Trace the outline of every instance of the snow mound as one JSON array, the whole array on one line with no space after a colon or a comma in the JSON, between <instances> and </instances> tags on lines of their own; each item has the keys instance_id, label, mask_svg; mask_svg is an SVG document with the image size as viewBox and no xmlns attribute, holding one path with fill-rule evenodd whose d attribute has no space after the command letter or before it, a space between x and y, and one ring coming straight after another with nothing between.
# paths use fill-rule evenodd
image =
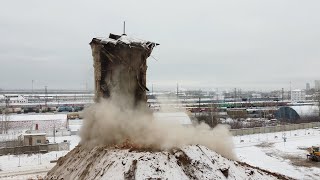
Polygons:
<instances>
[{"instance_id":1,"label":"snow mound","mask_svg":"<svg viewBox=\"0 0 320 180\"><path fill-rule=\"evenodd\" d=\"M260 169L241 162L234 161L227 159L203 146L196 145L186 146L180 149L175 149L168 151L159 151L157 152L140 149L123 149L108 147L96 147L90 150L80 146L78 146L71 151L64 157L60 158L55 166L48 173L46 179L134 179L288 179L287 177Z\"/></svg>"}]
</instances>

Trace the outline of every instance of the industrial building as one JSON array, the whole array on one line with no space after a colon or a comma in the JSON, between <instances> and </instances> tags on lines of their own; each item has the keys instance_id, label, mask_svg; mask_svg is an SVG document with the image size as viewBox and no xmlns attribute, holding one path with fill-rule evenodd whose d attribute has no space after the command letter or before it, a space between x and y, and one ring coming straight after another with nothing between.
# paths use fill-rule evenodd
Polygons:
<instances>
[{"instance_id":1,"label":"industrial building","mask_svg":"<svg viewBox=\"0 0 320 180\"><path fill-rule=\"evenodd\" d=\"M297 120L305 118L309 118L318 117L319 115L319 107L317 106L312 105L309 105L305 106L288 106L280 107L275 113L275 118L279 119L280 120L285 120L289 122L295 123Z\"/></svg>"},{"instance_id":2,"label":"industrial building","mask_svg":"<svg viewBox=\"0 0 320 180\"><path fill-rule=\"evenodd\" d=\"M291 93L291 102L299 102L303 101L302 102L306 100L306 94L305 90L295 89L297 90L292 90Z\"/></svg>"},{"instance_id":3,"label":"industrial building","mask_svg":"<svg viewBox=\"0 0 320 180\"><path fill-rule=\"evenodd\" d=\"M306 91L310 91L311 87L310 89L310 83L306 83Z\"/></svg>"}]
</instances>

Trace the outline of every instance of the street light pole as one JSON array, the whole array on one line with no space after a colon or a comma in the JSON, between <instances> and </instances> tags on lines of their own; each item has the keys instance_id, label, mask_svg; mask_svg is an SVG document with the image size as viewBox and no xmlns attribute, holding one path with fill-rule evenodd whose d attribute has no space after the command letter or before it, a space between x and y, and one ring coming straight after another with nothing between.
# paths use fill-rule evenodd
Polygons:
<instances>
[{"instance_id":1,"label":"street light pole","mask_svg":"<svg viewBox=\"0 0 320 180\"><path fill-rule=\"evenodd\" d=\"M21 167L20 156L20 154L18 155L19 159L19 163L18 167Z\"/></svg>"}]
</instances>

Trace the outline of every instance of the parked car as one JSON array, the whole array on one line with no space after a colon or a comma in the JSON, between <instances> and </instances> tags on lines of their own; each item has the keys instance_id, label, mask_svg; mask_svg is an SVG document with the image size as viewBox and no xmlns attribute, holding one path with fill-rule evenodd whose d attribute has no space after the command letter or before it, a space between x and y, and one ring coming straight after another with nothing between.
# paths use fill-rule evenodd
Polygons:
<instances>
[{"instance_id":1,"label":"parked car","mask_svg":"<svg viewBox=\"0 0 320 180\"><path fill-rule=\"evenodd\" d=\"M39 108L33 107L27 107L23 108L23 113L27 113L32 112L39 113L40 109L39 111Z\"/></svg>"},{"instance_id":2,"label":"parked car","mask_svg":"<svg viewBox=\"0 0 320 180\"><path fill-rule=\"evenodd\" d=\"M43 113L46 112L53 112L57 110L57 108L55 107L41 107L40 111Z\"/></svg>"},{"instance_id":3,"label":"parked car","mask_svg":"<svg viewBox=\"0 0 320 180\"><path fill-rule=\"evenodd\" d=\"M83 106L74 106L73 111L74 109L74 112L82 111L84 108Z\"/></svg>"},{"instance_id":4,"label":"parked car","mask_svg":"<svg viewBox=\"0 0 320 180\"><path fill-rule=\"evenodd\" d=\"M72 107L68 106L61 106L57 108L57 112L72 112L73 111Z\"/></svg>"}]
</instances>

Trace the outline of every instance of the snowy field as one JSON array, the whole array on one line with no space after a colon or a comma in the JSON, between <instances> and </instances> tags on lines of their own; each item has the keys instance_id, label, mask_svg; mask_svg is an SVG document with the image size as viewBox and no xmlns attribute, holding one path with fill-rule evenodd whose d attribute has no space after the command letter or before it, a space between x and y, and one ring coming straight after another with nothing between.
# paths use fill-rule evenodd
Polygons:
<instances>
[{"instance_id":1,"label":"snowy field","mask_svg":"<svg viewBox=\"0 0 320 180\"><path fill-rule=\"evenodd\" d=\"M320 131L317 129L306 129L304 130L297 130L284 132L238 136L234 137L235 151L240 161L243 161L251 165L255 166L274 172L280 173L296 179L320 179L320 162L314 162L307 160L306 156L308 147L315 145L320 146ZM287 138L285 143L283 137Z\"/></svg>"},{"instance_id":2,"label":"snowy field","mask_svg":"<svg viewBox=\"0 0 320 180\"><path fill-rule=\"evenodd\" d=\"M40 177L44 177L46 174L56 163L50 163L50 161L55 160L67 154L69 151L55 151L44 154L22 155L12 155L0 156L0 179L25 179L32 178L37 179ZM32 124L36 123L40 124L40 130L47 130L55 126L56 128L58 123L65 124L66 120L66 114L61 113L59 114L31 114L11 115L8 121L16 123L19 128L14 128L9 130L8 134L4 135L0 135L0 140L11 140L16 139L18 135L19 135L28 129L32 129ZM70 150L72 149L79 143L80 139L77 135L72 136L48 137L49 142L55 142L59 143L67 140L70 144ZM70 120L69 126L72 131L77 131L81 128L82 120ZM26 126L21 125L21 123L25 123L27 122L31 122L31 125Z\"/></svg>"},{"instance_id":3,"label":"snowy field","mask_svg":"<svg viewBox=\"0 0 320 180\"><path fill-rule=\"evenodd\" d=\"M313 145L320 145L320 131L317 129L307 129L303 130L298 130L283 132L238 136L233 137L235 147L235 151L240 161L243 161L251 165L256 166L271 171L286 175L296 179L319 179L320 171L320 163L313 162L306 160L307 148ZM16 156L12 155L0 156L0 179L22 179L42 177L56 164L54 163L50 163L51 160L55 160L65 155L68 151L56 151L44 154L24 155ZM70 144L71 149L75 147L81 139L75 135L71 136L56 137L55 142L62 142L66 139ZM70 127L76 130L80 129L82 123L81 119L76 121L70 121ZM48 137L49 141L54 142L53 137ZM287 138L285 143L283 137Z\"/></svg>"}]
</instances>

